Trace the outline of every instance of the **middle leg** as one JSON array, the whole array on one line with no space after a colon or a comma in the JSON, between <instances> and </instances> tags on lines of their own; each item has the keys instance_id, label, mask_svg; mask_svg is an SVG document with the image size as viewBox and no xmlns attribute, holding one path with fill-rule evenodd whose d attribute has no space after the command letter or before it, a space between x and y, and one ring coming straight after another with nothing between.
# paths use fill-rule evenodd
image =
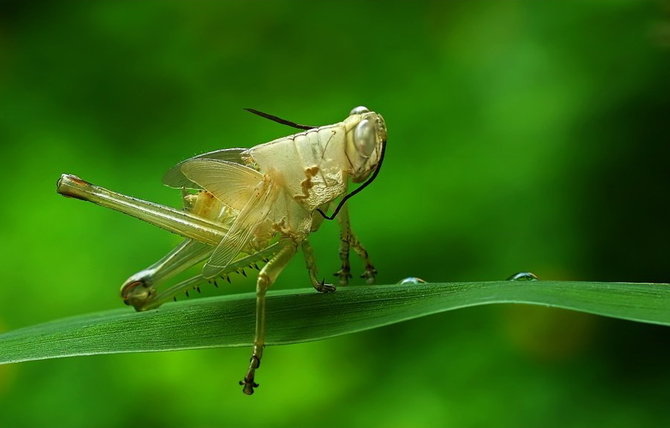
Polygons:
<instances>
[{"instance_id":1,"label":"middle leg","mask_svg":"<svg viewBox=\"0 0 670 428\"><path fill-rule=\"evenodd\" d=\"M302 243L302 247L303 253L305 260L307 269L313 286L318 292L327 293L334 292L336 289L334 285L325 283L325 279L319 280L318 277L318 270L317 268L313 250L309 242L306 238Z\"/></svg>"},{"instance_id":2,"label":"middle leg","mask_svg":"<svg viewBox=\"0 0 670 428\"><path fill-rule=\"evenodd\" d=\"M290 260L297 250L297 245L291 241L286 241L278 252L262 269L258 275L256 290L256 320L254 342L252 354L248 370L243 380L239 382L243 387L243 392L248 395L254 394L254 388L259 386L255 381L255 372L260 366L262 356L265 344L265 298L267 290L275 281L278 276Z\"/></svg>"}]
</instances>

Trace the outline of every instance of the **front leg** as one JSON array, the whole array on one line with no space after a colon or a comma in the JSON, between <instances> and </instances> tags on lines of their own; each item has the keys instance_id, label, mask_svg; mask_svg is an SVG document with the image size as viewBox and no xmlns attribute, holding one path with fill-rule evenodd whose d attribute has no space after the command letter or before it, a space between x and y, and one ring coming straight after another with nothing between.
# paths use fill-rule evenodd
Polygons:
<instances>
[{"instance_id":1,"label":"front leg","mask_svg":"<svg viewBox=\"0 0 670 428\"><path fill-rule=\"evenodd\" d=\"M337 218L340 225L340 250L339 252L342 265L340 270L334 274L340 278L340 285L346 285L351 277L349 257L351 246L354 250L364 262L365 269L361 277L366 279L366 283L370 284L374 282L377 271L371 262L367 251L353 233L351 229L348 210L346 204L341 210Z\"/></svg>"},{"instance_id":2,"label":"front leg","mask_svg":"<svg viewBox=\"0 0 670 428\"><path fill-rule=\"evenodd\" d=\"M306 238L302 243L302 247L303 253L305 260L307 269L313 286L318 292L327 293L334 292L336 289L334 285L325 283L325 279L319 280L318 277L318 271L315 260L313 250L310 244Z\"/></svg>"},{"instance_id":3,"label":"front leg","mask_svg":"<svg viewBox=\"0 0 670 428\"><path fill-rule=\"evenodd\" d=\"M333 274L340 279L339 280L340 285L347 285L349 280L352 276L350 272L350 261L349 257L350 251L350 243L352 231L351 230L348 212L348 208L345 204L341 210L337 218L340 226L340 242L339 255L341 262L341 269Z\"/></svg>"},{"instance_id":4,"label":"front leg","mask_svg":"<svg viewBox=\"0 0 670 428\"><path fill-rule=\"evenodd\" d=\"M365 266L364 272L361 274L361 278L365 279L367 284L371 284L374 283L377 271L371 262L367 251L362 245L355 235L351 234L351 238L350 243L354 250L363 261Z\"/></svg>"}]
</instances>

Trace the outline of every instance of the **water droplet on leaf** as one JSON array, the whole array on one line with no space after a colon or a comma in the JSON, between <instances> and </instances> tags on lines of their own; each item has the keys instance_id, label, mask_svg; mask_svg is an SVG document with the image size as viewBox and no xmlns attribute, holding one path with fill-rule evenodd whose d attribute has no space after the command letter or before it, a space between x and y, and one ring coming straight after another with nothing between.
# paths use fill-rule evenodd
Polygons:
<instances>
[{"instance_id":1,"label":"water droplet on leaf","mask_svg":"<svg viewBox=\"0 0 670 428\"><path fill-rule=\"evenodd\" d=\"M515 274L506 279L509 281L538 281L539 277L533 273L531 272L519 272Z\"/></svg>"},{"instance_id":2,"label":"water droplet on leaf","mask_svg":"<svg viewBox=\"0 0 670 428\"><path fill-rule=\"evenodd\" d=\"M416 277L408 277L399 281L398 284L421 284L426 283L426 281L420 278Z\"/></svg>"}]
</instances>

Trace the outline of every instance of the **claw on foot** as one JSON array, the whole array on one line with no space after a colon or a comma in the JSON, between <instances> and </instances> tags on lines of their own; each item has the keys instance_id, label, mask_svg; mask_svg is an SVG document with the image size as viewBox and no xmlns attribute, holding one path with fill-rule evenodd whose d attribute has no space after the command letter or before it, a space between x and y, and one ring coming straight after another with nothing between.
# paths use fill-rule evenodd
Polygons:
<instances>
[{"instance_id":1,"label":"claw on foot","mask_svg":"<svg viewBox=\"0 0 670 428\"><path fill-rule=\"evenodd\" d=\"M338 277L341 279L339 281L340 285L347 285L349 280L352 276L349 270L350 269L348 269L343 268L338 271L334 273L334 276Z\"/></svg>"},{"instance_id":2,"label":"claw on foot","mask_svg":"<svg viewBox=\"0 0 670 428\"><path fill-rule=\"evenodd\" d=\"M335 286L331 284L325 283L325 279L318 283L318 284L314 285L314 287L318 292L323 293L331 293L337 290Z\"/></svg>"},{"instance_id":3,"label":"claw on foot","mask_svg":"<svg viewBox=\"0 0 670 428\"><path fill-rule=\"evenodd\" d=\"M322 279L318 284L314 285L314 288L320 293L331 293L335 291L335 286L332 284L326 284L326 280Z\"/></svg>"},{"instance_id":4,"label":"claw on foot","mask_svg":"<svg viewBox=\"0 0 670 428\"><path fill-rule=\"evenodd\" d=\"M374 283L377 272L377 270L372 265L368 265L363 273L360 277L365 279L367 284L371 284Z\"/></svg>"},{"instance_id":5,"label":"claw on foot","mask_svg":"<svg viewBox=\"0 0 670 428\"><path fill-rule=\"evenodd\" d=\"M250 366L246 376L245 376L243 380L239 381L239 385L243 386L243 393L247 395L251 395L254 393L254 389L260 386L254 380L255 374L255 370L260 367L260 360L259 356L253 354L250 360Z\"/></svg>"},{"instance_id":6,"label":"claw on foot","mask_svg":"<svg viewBox=\"0 0 670 428\"><path fill-rule=\"evenodd\" d=\"M253 378L249 378L245 377L243 380L239 381L239 384L243 386L243 393L247 395L251 395L255 392L254 389L255 388L259 387L259 384L254 382Z\"/></svg>"}]
</instances>

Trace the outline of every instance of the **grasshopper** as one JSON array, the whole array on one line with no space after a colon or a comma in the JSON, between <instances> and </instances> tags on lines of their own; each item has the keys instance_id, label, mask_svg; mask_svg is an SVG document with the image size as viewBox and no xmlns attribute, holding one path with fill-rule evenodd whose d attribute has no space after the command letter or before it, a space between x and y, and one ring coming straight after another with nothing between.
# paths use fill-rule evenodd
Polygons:
<instances>
[{"instance_id":1,"label":"grasshopper","mask_svg":"<svg viewBox=\"0 0 670 428\"><path fill-rule=\"evenodd\" d=\"M363 107L355 107L344 121L320 127L302 125L251 109L246 109L261 116L302 130L298 133L249 148L229 148L202 154L180 162L168 171L163 178L164 184L182 191L184 209L180 210L123 195L89 183L73 175L65 174L58 180L57 189L62 195L84 200L125 213L185 237L184 241L157 262L130 277L121 287L121 295L125 303L140 311L156 308L182 291L197 288L205 280L217 285L217 281L250 266L259 268L256 284L256 320L253 350L248 370L240 383L245 394L253 394L256 387L255 374L260 365L265 341L265 293L298 250L302 249L311 284L319 293L335 292L335 286L319 279L313 251L308 239L309 234L316 231L325 220L337 219L340 226L340 251L341 268L336 274L342 286L351 278L349 256L351 248L362 258L365 266L362 277L373 283L376 272L365 249L351 230L346 201L376 179L383 160L387 137L386 126L382 116ZM174 276L203 261L202 271L196 276L163 288ZM347 194L348 181L364 184ZM340 201L330 215L325 213L338 197Z\"/></svg>"}]
</instances>

